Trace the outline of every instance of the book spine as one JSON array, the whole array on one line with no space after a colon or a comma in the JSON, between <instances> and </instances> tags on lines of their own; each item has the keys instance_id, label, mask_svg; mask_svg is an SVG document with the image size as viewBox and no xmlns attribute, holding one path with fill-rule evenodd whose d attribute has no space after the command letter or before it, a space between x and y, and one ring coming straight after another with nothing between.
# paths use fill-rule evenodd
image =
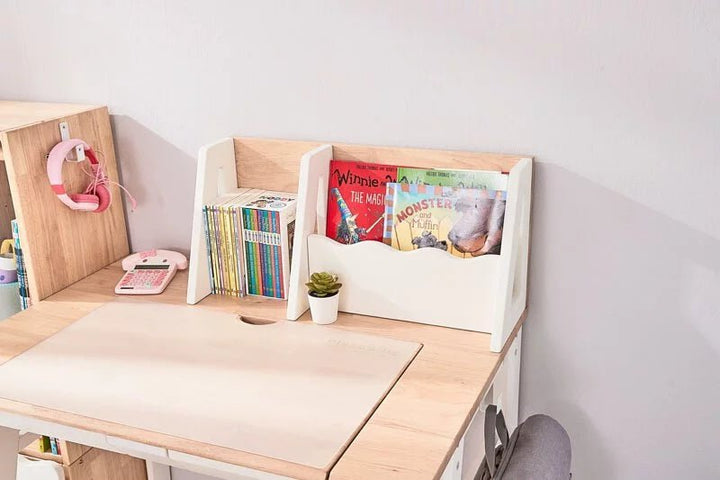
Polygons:
<instances>
[{"instance_id":1,"label":"book spine","mask_svg":"<svg viewBox=\"0 0 720 480\"><path fill-rule=\"evenodd\" d=\"M39 441L39 450L44 453L51 451L50 437L46 436L41 436L40 440Z\"/></svg>"},{"instance_id":2,"label":"book spine","mask_svg":"<svg viewBox=\"0 0 720 480\"><path fill-rule=\"evenodd\" d=\"M238 274L239 266L238 262L237 239L237 231L235 210L235 206L229 206L228 209L230 232L230 244L233 267L233 279L235 287L234 296L238 297L241 295L242 287L240 283L241 276Z\"/></svg>"},{"instance_id":3,"label":"book spine","mask_svg":"<svg viewBox=\"0 0 720 480\"><path fill-rule=\"evenodd\" d=\"M279 267L279 282L281 286L280 291L280 298L286 298L287 285L285 280L288 276L288 268L289 262L288 258L289 252L289 244L288 225L283 215L279 213L278 224L280 233L278 259L280 264Z\"/></svg>"},{"instance_id":4,"label":"book spine","mask_svg":"<svg viewBox=\"0 0 720 480\"><path fill-rule=\"evenodd\" d=\"M252 210L253 216L253 229L255 237L254 246L254 253L255 253L258 284L258 291L260 295L264 295L265 289L262 273L262 256L261 247L259 242L260 238L259 232L260 228L260 219L258 210Z\"/></svg>"},{"instance_id":5,"label":"book spine","mask_svg":"<svg viewBox=\"0 0 720 480\"><path fill-rule=\"evenodd\" d=\"M228 295L237 296L237 287L235 277L234 250L232 244L233 234L231 224L230 206L226 206L222 209L224 210L223 219L225 230L224 243L225 247L227 262L228 291Z\"/></svg>"},{"instance_id":6,"label":"book spine","mask_svg":"<svg viewBox=\"0 0 720 480\"><path fill-rule=\"evenodd\" d=\"M274 217L276 212L268 212L268 244L269 266L271 281L271 296L276 299L278 294L275 260L274 237L275 237L274 230Z\"/></svg>"},{"instance_id":7,"label":"book spine","mask_svg":"<svg viewBox=\"0 0 720 480\"><path fill-rule=\"evenodd\" d=\"M276 237L274 229L274 219L277 212L269 212L268 217L268 244L269 266L271 281L271 296L277 299L280 293L278 286L278 279L276 273L275 237Z\"/></svg>"},{"instance_id":8,"label":"book spine","mask_svg":"<svg viewBox=\"0 0 720 480\"><path fill-rule=\"evenodd\" d=\"M270 253L269 242L268 243L269 237L268 233L269 227L268 217L270 212L266 211L262 211L262 245L264 261L263 267L265 291L265 296L272 297L273 295L272 278Z\"/></svg>"},{"instance_id":9,"label":"book spine","mask_svg":"<svg viewBox=\"0 0 720 480\"><path fill-rule=\"evenodd\" d=\"M226 273L225 273L227 281L226 290L226 295L234 295L235 289L233 278L233 265L232 261L231 238L228 207L226 206L222 208L223 213L222 217L224 234L223 237L223 245L225 253L225 265Z\"/></svg>"},{"instance_id":10,"label":"book spine","mask_svg":"<svg viewBox=\"0 0 720 480\"><path fill-rule=\"evenodd\" d=\"M386 187L385 204L385 216L383 234L383 242L388 245L390 245L392 240L393 222L393 208L395 200L395 192L397 185L388 183Z\"/></svg>"},{"instance_id":11,"label":"book spine","mask_svg":"<svg viewBox=\"0 0 720 480\"><path fill-rule=\"evenodd\" d=\"M242 225L242 209L238 206L235 210L235 224L237 228L235 235L237 247L238 263L238 273L240 277L240 297L244 296L247 292L247 281L245 263L245 244Z\"/></svg>"},{"instance_id":12,"label":"book spine","mask_svg":"<svg viewBox=\"0 0 720 480\"><path fill-rule=\"evenodd\" d=\"M256 222L257 242L258 259L259 277L261 280L260 287L261 295L265 296L267 289L264 264L265 263L264 252L264 246L262 242L262 223L263 225L262 211L254 210Z\"/></svg>"},{"instance_id":13,"label":"book spine","mask_svg":"<svg viewBox=\"0 0 720 480\"><path fill-rule=\"evenodd\" d=\"M208 270L209 280L211 288L211 293L215 293L214 291L212 273L211 245L210 238L208 221L207 214L207 206L203 206L202 210L203 226L205 238L207 252L208 266Z\"/></svg>"},{"instance_id":14,"label":"book spine","mask_svg":"<svg viewBox=\"0 0 720 480\"><path fill-rule=\"evenodd\" d=\"M213 240L215 245L216 259L216 267L217 293L222 294L223 287L222 280L222 263L220 239L221 232L220 231L220 226L218 218L218 207L214 206L212 211L213 215L213 219L214 229L215 234Z\"/></svg>"},{"instance_id":15,"label":"book spine","mask_svg":"<svg viewBox=\"0 0 720 480\"><path fill-rule=\"evenodd\" d=\"M257 265L256 234L253 210L251 208L246 210L248 229L248 236L247 243L249 252L248 269L251 273L252 283L252 289L249 293L256 295L260 295L260 282Z\"/></svg>"},{"instance_id":16,"label":"book spine","mask_svg":"<svg viewBox=\"0 0 720 480\"><path fill-rule=\"evenodd\" d=\"M231 225L231 245L234 267L233 276L234 274L236 289L235 296L239 297L242 296L243 288L241 281L242 281L242 274L241 276L242 267L240 263L241 259L238 250L238 227L236 222L237 218L236 213L236 207L230 207L230 212L229 210Z\"/></svg>"},{"instance_id":17,"label":"book spine","mask_svg":"<svg viewBox=\"0 0 720 480\"><path fill-rule=\"evenodd\" d=\"M246 294L253 294L254 290L254 284L253 272L251 262L252 260L250 248L250 228L247 209L243 208L242 207L241 212L243 228L243 243L245 252L246 286Z\"/></svg>"},{"instance_id":18,"label":"book spine","mask_svg":"<svg viewBox=\"0 0 720 480\"><path fill-rule=\"evenodd\" d=\"M18 225L17 220L11 220L11 226L16 258L16 265L19 287L19 292L21 307L22 310L28 309L31 304L26 267L25 266L24 256L22 251Z\"/></svg>"},{"instance_id":19,"label":"book spine","mask_svg":"<svg viewBox=\"0 0 720 480\"><path fill-rule=\"evenodd\" d=\"M207 221L208 225L210 247L212 286L212 293L215 294L220 293L218 292L217 271L217 262L215 246L215 231L213 219L212 205L207 205L206 208Z\"/></svg>"},{"instance_id":20,"label":"book spine","mask_svg":"<svg viewBox=\"0 0 720 480\"><path fill-rule=\"evenodd\" d=\"M278 298L283 298L283 289L281 279L282 279L280 270L281 262L280 255L281 251L280 246L279 212L273 212L272 229L274 235L273 240L273 260L274 280L276 296Z\"/></svg>"},{"instance_id":21,"label":"book spine","mask_svg":"<svg viewBox=\"0 0 720 480\"><path fill-rule=\"evenodd\" d=\"M218 282L219 294L225 294L225 287L223 273L223 254L224 254L222 246L222 224L220 215L220 207L216 206L213 211L216 228L216 239L215 237L216 244L218 263Z\"/></svg>"}]
</instances>

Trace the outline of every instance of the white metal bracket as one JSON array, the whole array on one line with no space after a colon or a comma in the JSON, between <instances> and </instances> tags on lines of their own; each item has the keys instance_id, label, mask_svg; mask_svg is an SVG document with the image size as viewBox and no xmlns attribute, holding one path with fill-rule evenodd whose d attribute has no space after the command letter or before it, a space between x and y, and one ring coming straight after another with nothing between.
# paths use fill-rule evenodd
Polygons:
<instances>
[{"instance_id":1,"label":"white metal bracket","mask_svg":"<svg viewBox=\"0 0 720 480\"><path fill-rule=\"evenodd\" d=\"M74 150L74 156L72 152L67 155L66 158L67 161L71 161L80 162L85 160L85 156L84 149L82 145L77 145ZM59 123L59 128L62 142L70 139L70 133L68 124L64 121Z\"/></svg>"}]
</instances>

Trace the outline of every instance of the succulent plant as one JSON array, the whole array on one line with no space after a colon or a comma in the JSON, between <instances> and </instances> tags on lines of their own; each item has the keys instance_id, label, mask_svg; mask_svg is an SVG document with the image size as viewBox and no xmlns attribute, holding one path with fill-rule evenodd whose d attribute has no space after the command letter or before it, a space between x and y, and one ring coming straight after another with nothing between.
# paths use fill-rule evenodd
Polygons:
<instances>
[{"instance_id":1,"label":"succulent plant","mask_svg":"<svg viewBox=\"0 0 720 480\"><path fill-rule=\"evenodd\" d=\"M316 297L328 297L336 294L342 286L342 284L337 282L338 276L327 272L320 272L318 273L313 273L310 278L310 282L306 283L310 295Z\"/></svg>"}]
</instances>

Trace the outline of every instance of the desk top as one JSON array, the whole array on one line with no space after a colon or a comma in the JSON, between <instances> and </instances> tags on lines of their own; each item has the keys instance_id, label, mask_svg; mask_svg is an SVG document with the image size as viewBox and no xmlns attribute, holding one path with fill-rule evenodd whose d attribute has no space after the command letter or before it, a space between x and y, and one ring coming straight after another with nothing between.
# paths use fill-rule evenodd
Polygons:
<instances>
[{"instance_id":1,"label":"desk top","mask_svg":"<svg viewBox=\"0 0 720 480\"><path fill-rule=\"evenodd\" d=\"M333 480L384 479L433 480L439 477L486 391L506 351L499 354L489 352L490 335L425 325L341 313L337 322L327 328L368 334L394 339L420 343L423 347L330 471L329 478ZM113 287L122 274L119 264L105 268L9 319L0 323L0 364L13 358L115 298ZM298 464L116 423L0 398L0 410L161 447L177 451L299 479L315 480L327 477L326 472ZM200 303L202 307L241 314L246 317L274 320L284 319L286 303L254 297L240 299L211 295ZM187 273L181 271L163 295L137 298L142 302L184 305ZM308 313L298 321L310 321Z\"/></svg>"},{"instance_id":2,"label":"desk top","mask_svg":"<svg viewBox=\"0 0 720 480\"><path fill-rule=\"evenodd\" d=\"M99 107L89 105L52 103L6 101L0 100L0 131L10 130L36 123L73 115L82 112L94 109Z\"/></svg>"}]
</instances>

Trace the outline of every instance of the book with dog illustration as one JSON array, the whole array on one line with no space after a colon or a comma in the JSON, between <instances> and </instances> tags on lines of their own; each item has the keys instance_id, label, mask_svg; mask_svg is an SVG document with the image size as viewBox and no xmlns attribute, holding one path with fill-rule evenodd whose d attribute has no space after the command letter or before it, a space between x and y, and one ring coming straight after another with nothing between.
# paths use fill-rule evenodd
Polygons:
<instances>
[{"instance_id":1,"label":"book with dog illustration","mask_svg":"<svg viewBox=\"0 0 720 480\"><path fill-rule=\"evenodd\" d=\"M329 173L327 206L326 235L339 243L352 244L367 240L381 241L383 236L384 203L387 184L396 180L397 172L396 166L350 161L331 160Z\"/></svg>"},{"instance_id":2,"label":"book with dog illustration","mask_svg":"<svg viewBox=\"0 0 720 480\"><path fill-rule=\"evenodd\" d=\"M451 187L507 191L508 175L499 171L481 170L445 169L434 169L407 167L400 166L397 172L397 181L400 183L421 184Z\"/></svg>"},{"instance_id":3,"label":"book with dog illustration","mask_svg":"<svg viewBox=\"0 0 720 480\"><path fill-rule=\"evenodd\" d=\"M502 190L456 188L445 186L427 185L423 183L388 183L386 190L386 203L383 241L397 249L406 251L421 248L435 248L447 251L455 256L467 258L488 254L500 254L506 198L506 192Z\"/></svg>"}]
</instances>

